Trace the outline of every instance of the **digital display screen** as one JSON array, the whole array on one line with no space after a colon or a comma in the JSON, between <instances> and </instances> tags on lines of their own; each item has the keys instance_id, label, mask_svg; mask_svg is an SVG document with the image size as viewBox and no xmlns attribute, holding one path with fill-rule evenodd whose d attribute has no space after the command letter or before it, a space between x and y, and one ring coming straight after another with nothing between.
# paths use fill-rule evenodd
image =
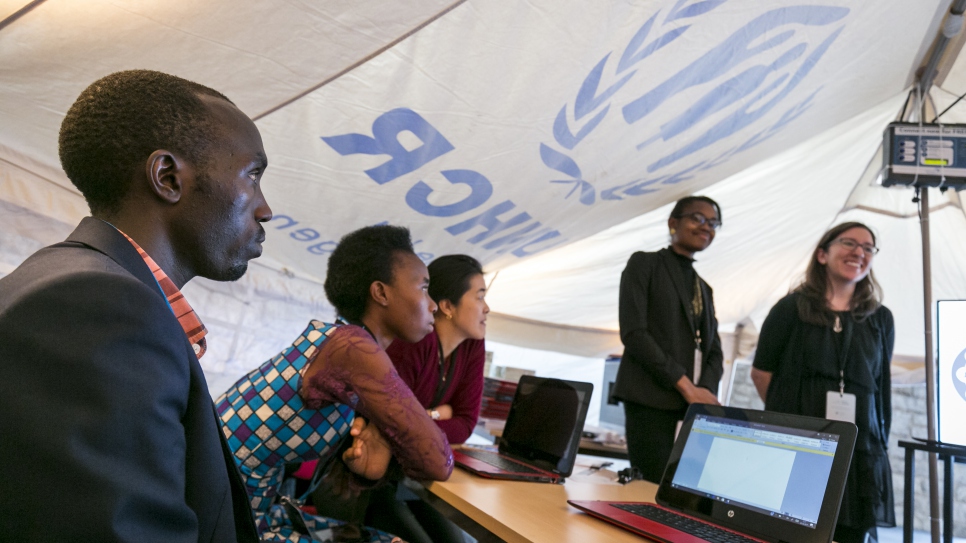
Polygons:
<instances>
[{"instance_id":1,"label":"digital display screen","mask_svg":"<svg viewBox=\"0 0 966 543\"><path fill-rule=\"evenodd\" d=\"M937 378L938 420L938 440L944 443L966 446L966 426L962 422L966 417L966 300L945 300L937 302L937 330L938 352Z\"/></svg>"},{"instance_id":2,"label":"digital display screen","mask_svg":"<svg viewBox=\"0 0 966 543\"><path fill-rule=\"evenodd\" d=\"M787 428L758 423L698 415L693 423L671 484L673 488L683 489L713 500L744 508L813 529L817 525L832 468L839 437L834 434Z\"/></svg>"},{"instance_id":3,"label":"digital display screen","mask_svg":"<svg viewBox=\"0 0 966 543\"><path fill-rule=\"evenodd\" d=\"M501 451L528 460L546 463L546 468L558 473L569 475L572 470L593 388L591 384L528 376L524 376L520 380L503 433Z\"/></svg>"}]
</instances>

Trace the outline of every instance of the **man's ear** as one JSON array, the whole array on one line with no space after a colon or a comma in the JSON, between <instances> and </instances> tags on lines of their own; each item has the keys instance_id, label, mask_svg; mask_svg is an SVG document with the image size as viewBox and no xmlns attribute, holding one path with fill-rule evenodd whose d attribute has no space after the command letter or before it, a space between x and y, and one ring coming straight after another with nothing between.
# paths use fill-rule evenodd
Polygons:
<instances>
[{"instance_id":1,"label":"man's ear","mask_svg":"<svg viewBox=\"0 0 966 543\"><path fill-rule=\"evenodd\" d=\"M174 204L180 201L185 185L183 178L186 174L185 161L170 151L162 150L156 150L149 156L145 166L147 179L150 190L158 197L168 203Z\"/></svg>"},{"instance_id":2,"label":"man's ear","mask_svg":"<svg viewBox=\"0 0 966 543\"><path fill-rule=\"evenodd\" d=\"M370 296L375 303L382 307L388 307L389 303L389 299L388 286L384 283L380 281L374 281L370 286Z\"/></svg>"}]
</instances>

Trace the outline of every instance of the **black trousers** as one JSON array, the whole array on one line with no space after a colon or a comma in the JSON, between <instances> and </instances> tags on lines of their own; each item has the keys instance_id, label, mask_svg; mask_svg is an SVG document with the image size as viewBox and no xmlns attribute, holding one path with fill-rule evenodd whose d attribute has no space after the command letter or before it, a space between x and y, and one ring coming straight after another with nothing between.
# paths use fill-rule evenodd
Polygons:
<instances>
[{"instance_id":1,"label":"black trousers","mask_svg":"<svg viewBox=\"0 0 966 543\"><path fill-rule=\"evenodd\" d=\"M382 530L402 538L410 543L464 543L463 531L431 506L421 500L409 490L391 482L371 491L369 505L365 517L365 524Z\"/></svg>"},{"instance_id":2,"label":"black trousers","mask_svg":"<svg viewBox=\"0 0 966 543\"><path fill-rule=\"evenodd\" d=\"M877 528L874 526L868 529L862 529L849 527L845 526L837 525L834 531L833 540L837 543L864 543L868 541L871 543L876 543L877 539ZM871 539L867 541L866 536L867 534Z\"/></svg>"},{"instance_id":3,"label":"black trousers","mask_svg":"<svg viewBox=\"0 0 966 543\"><path fill-rule=\"evenodd\" d=\"M629 402L623 402L625 414L625 432L631 466L640 470L644 479L659 484L674 443L674 433L678 422L683 419L686 409L672 410L663 410Z\"/></svg>"}]
</instances>

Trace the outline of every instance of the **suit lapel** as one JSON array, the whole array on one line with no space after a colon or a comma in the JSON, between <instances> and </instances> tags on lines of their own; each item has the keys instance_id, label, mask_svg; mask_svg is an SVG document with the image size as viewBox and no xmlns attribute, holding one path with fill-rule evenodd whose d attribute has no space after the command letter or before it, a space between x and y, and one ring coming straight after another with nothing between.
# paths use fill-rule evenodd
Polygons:
<instances>
[{"instance_id":1,"label":"suit lapel","mask_svg":"<svg viewBox=\"0 0 966 543\"><path fill-rule=\"evenodd\" d=\"M68 238L66 242L80 243L109 257L125 269L167 301L165 296L153 274L132 244L112 226L98 219L86 216Z\"/></svg>"},{"instance_id":2,"label":"suit lapel","mask_svg":"<svg viewBox=\"0 0 966 543\"><path fill-rule=\"evenodd\" d=\"M675 260L676 256L672 254L671 250L665 248L660 251L665 268L671 278L675 290L687 317L687 321L691 331L692 337L696 334L693 311L692 300L687 299L686 295L687 289L682 277L680 266Z\"/></svg>"},{"instance_id":3,"label":"suit lapel","mask_svg":"<svg viewBox=\"0 0 966 543\"><path fill-rule=\"evenodd\" d=\"M65 242L82 244L109 257L139 280L152 289L167 303L166 296L151 271L133 245L112 226L100 220L90 217L85 217ZM249 501L231 451L220 428L221 421L211 403L212 413L227 470L231 494L233 512L236 522L236 534L240 541L255 541L254 537L257 532ZM186 355L193 359L192 364L201 375L202 382L204 382L204 374L192 349L186 347Z\"/></svg>"},{"instance_id":4,"label":"suit lapel","mask_svg":"<svg viewBox=\"0 0 966 543\"><path fill-rule=\"evenodd\" d=\"M705 281L698 276L698 284L701 289L704 308L703 315L700 322L702 343L701 349L705 356L708 354L711 343L711 335L712 328L711 323L714 312L710 287Z\"/></svg>"}]
</instances>

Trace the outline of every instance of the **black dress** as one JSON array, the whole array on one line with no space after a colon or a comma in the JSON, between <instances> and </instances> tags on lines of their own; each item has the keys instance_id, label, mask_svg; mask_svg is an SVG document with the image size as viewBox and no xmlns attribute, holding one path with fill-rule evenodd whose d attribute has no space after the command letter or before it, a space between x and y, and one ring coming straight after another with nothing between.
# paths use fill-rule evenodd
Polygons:
<instances>
[{"instance_id":1,"label":"black dress","mask_svg":"<svg viewBox=\"0 0 966 543\"><path fill-rule=\"evenodd\" d=\"M836 333L832 327L805 323L799 318L797 306L798 293L791 293L772 308L762 327L753 367L773 374L765 402L766 410L820 417L825 417L826 391L838 391L842 348L848 340L844 371L845 391L856 395L857 439L837 525L863 531L877 526L895 526L891 470L887 450L891 419L891 381L890 364L894 342L894 323L892 313L883 305L863 321L856 321L848 311L838 313L843 330ZM848 337L851 328L851 340L843 339Z\"/></svg>"}]
</instances>

